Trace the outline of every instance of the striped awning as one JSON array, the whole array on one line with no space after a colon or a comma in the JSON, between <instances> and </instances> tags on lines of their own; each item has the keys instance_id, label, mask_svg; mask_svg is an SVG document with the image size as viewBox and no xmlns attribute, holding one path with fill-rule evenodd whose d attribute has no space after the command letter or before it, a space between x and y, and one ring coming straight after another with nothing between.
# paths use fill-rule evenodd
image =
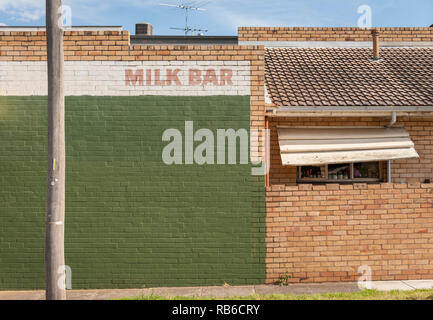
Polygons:
<instances>
[{"instance_id":1,"label":"striped awning","mask_svg":"<svg viewBox=\"0 0 433 320\"><path fill-rule=\"evenodd\" d=\"M403 128L321 128L291 128L279 127L278 132L281 157L283 165L297 166L306 165L339 164L338 163L379 161L412 158L419 158L418 154L408 132Z\"/></svg>"}]
</instances>

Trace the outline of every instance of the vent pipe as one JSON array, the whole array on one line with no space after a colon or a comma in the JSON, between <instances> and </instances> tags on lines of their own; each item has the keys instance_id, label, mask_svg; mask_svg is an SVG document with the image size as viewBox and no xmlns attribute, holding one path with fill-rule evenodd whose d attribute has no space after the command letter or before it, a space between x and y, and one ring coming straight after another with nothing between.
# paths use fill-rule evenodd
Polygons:
<instances>
[{"instance_id":1,"label":"vent pipe","mask_svg":"<svg viewBox=\"0 0 433 320\"><path fill-rule=\"evenodd\" d=\"M373 29L372 31L373 43L373 58L374 60L378 60L380 59L380 55L379 38L379 34L380 34L378 30L377 29Z\"/></svg>"}]
</instances>

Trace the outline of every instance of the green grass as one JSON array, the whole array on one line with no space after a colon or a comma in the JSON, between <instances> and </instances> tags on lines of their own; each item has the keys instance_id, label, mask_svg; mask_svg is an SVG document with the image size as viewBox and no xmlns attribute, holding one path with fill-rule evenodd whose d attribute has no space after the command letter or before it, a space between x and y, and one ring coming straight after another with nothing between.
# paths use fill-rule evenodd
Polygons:
<instances>
[{"instance_id":1,"label":"green grass","mask_svg":"<svg viewBox=\"0 0 433 320\"><path fill-rule=\"evenodd\" d=\"M264 295L259 295L259 294L243 297L237 296L221 298L213 297L200 297L196 296L190 297L183 297L179 296L173 297L164 297L151 294L152 295L145 295L132 298L126 298L122 300L433 300L433 290L429 289L430 290L396 291L398 290L383 292L385 291L370 290L366 290L350 293L332 293L322 294L302 295L286 294Z\"/></svg>"}]
</instances>

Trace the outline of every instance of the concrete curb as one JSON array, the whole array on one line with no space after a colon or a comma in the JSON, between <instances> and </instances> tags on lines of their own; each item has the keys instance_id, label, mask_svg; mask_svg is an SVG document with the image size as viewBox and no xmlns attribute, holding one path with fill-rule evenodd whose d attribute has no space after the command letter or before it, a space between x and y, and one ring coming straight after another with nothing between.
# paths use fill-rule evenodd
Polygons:
<instances>
[{"instance_id":1,"label":"concrete curb","mask_svg":"<svg viewBox=\"0 0 433 320\"><path fill-rule=\"evenodd\" d=\"M360 291L358 284L354 282L348 283L301 284L293 284L286 286L267 285L247 286L219 287L189 287L167 288L127 289L99 290L71 290L67 292L68 300L101 300L129 298L152 295L167 297L181 296L186 297L211 297L220 298L236 296L240 296L244 297L256 294L270 295L271 294L300 294L343 293ZM419 289L433 289L433 280L408 280L404 281L378 281L372 282L372 288L380 291L401 290L405 291ZM37 291L0 291L0 300L43 300L45 292L41 290Z\"/></svg>"}]
</instances>

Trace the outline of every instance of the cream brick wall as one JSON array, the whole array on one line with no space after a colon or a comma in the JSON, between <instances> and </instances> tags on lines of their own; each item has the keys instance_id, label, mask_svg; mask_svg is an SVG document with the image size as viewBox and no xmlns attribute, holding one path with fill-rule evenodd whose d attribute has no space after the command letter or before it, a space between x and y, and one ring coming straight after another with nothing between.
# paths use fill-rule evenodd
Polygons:
<instances>
[{"instance_id":1,"label":"cream brick wall","mask_svg":"<svg viewBox=\"0 0 433 320\"><path fill-rule=\"evenodd\" d=\"M250 61L120 61L65 61L65 83L66 95L74 96L83 95L106 96L128 96L151 95L187 96L236 95L251 95L250 82ZM47 95L47 67L46 62L40 61L33 62L29 61L16 62L6 61L0 61L0 95L14 95L18 96L37 95ZM223 69L232 71L231 84L219 85L210 84L189 86L189 69L196 69L201 71L203 77L207 70L213 70L218 77ZM151 86L146 85L146 70L151 70L154 77L155 70L160 70L161 78L165 83L167 69L178 70L178 78L182 85L173 85L155 86L153 80ZM138 70L144 70L144 85L139 85L138 80L136 85L128 85L125 80L125 70L131 70L134 74Z\"/></svg>"}]
</instances>

